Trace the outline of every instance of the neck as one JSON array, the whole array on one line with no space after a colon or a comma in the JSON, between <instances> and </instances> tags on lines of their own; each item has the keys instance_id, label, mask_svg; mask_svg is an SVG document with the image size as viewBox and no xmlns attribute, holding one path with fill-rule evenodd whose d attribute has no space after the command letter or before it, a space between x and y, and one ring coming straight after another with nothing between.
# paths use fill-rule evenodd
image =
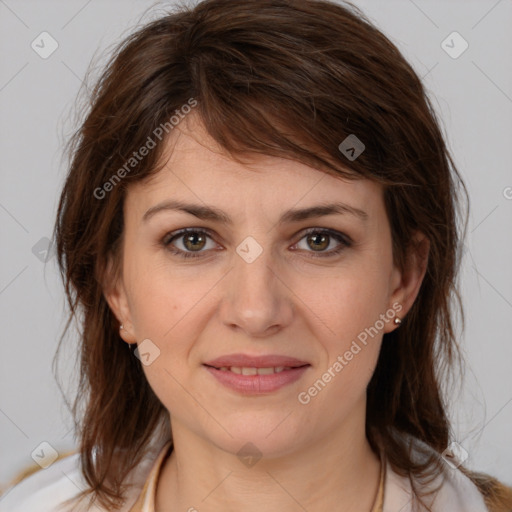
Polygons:
<instances>
[{"instance_id":1,"label":"neck","mask_svg":"<svg viewBox=\"0 0 512 512\"><path fill-rule=\"evenodd\" d=\"M156 512L175 510L210 512L239 512L258 512L262 510L280 510L284 512L295 512L301 509L311 512L330 510L342 510L346 512L371 512L378 490L381 466L378 456L372 451L362 428L341 429L328 437L302 447L291 454L278 457L264 457L251 466L244 465L235 454L223 450L176 422L172 422L174 448L172 454L163 465L156 491Z\"/></svg>"}]
</instances>

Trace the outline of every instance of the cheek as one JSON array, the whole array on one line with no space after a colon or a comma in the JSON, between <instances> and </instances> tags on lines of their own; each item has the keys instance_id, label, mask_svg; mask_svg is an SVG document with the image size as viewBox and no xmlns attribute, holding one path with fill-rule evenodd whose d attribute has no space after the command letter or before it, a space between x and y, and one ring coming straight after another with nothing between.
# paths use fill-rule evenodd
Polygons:
<instances>
[{"instance_id":1,"label":"cheek","mask_svg":"<svg viewBox=\"0 0 512 512\"><path fill-rule=\"evenodd\" d=\"M139 343L143 340L150 340L153 345L148 345L157 356L151 364L142 367L152 388L163 403L168 407L172 405L168 401L183 395L183 388L178 384L187 381L192 364L191 355L195 341L199 339L208 321L211 308L208 293L219 279L214 276L199 276L190 273L170 272L171 265L167 264L148 265L141 261L138 265L135 261L131 266L132 273L128 293L131 299L130 308L135 336Z\"/></svg>"},{"instance_id":2,"label":"cheek","mask_svg":"<svg viewBox=\"0 0 512 512\"><path fill-rule=\"evenodd\" d=\"M174 337L186 327L190 327L190 318L194 317L197 321L197 312L204 308L204 302L209 290L214 284L214 280L205 275L204 277L189 272L170 271L174 268L167 262L147 263L150 258L134 258L133 262L127 266L128 280L130 284L128 294L130 298L130 309L137 339L152 337L162 342Z\"/></svg>"},{"instance_id":3,"label":"cheek","mask_svg":"<svg viewBox=\"0 0 512 512\"><path fill-rule=\"evenodd\" d=\"M382 326L379 320L388 307L389 299L389 290L386 269L382 267L378 268L372 264L359 267L342 268L336 277L328 276L324 279L315 281L313 286L305 287L302 292L307 299L306 303L322 322L333 340L330 344L341 350L361 333L368 329L374 332L372 328L376 326L378 330L382 330ZM360 337L364 338L364 334Z\"/></svg>"},{"instance_id":4,"label":"cheek","mask_svg":"<svg viewBox=\"0 0 512 512\"><path fill-rule=\"evenodd\" d=\"M374 259L359 267L354 266L341 270L338 277L325 280L325 285L315 287L315 292L309 295L308 304L321 320L318 324L323 334L319 339L325 355L318 369L311 380L320 379L317 387L328 386L331 390L323 395L325 400L342 398L351 401L364 392L377 364L384 328L389 326L395 315L394 310L388 311L389 292L386 277L387 269ZM317 285L324 284L317 281Z\"/></svg>"},{"instance_id":5,"label":"cheek","mask_svg":"<svg viewBox=\"0 0 512 512\"><path fill-rule=\"evenodd\" d=\"M348 414L356 404L365 396L367 387L375 370L380 350L382 340L381 319L370 313L368 309L360 311L348 307L336 316L331 316L331 324L337 334L320 339L325 355L318 367L305 384L302 390L303 394L299 399L300 403L314 402L314 407L320 410L330 410L332 415L332 421L337 421Z\"/></svg>"},{"instance_id":6,"label":"cheek","mask_svg":"<svg viewBox=\"0 0 512 512\"><path fill-rule=\"evenodd\" d=\"M173 285L169 285L169 280L158 271L154 271L145 276L141 274L132 291L133 295L132 314L137 341L150 340L150 351L156 353L149 364L143 364L142 368L150 386L160 400L168 410L182 409L185 403L187 412L193 413L195 405L184 391L188 384L190 353L193 346L193 340L197 339L202 328L200 323L201 299L206 293L194 286L188 287L174 280ZM139 352L142 346L140 343Z\"/></svg>"}]
</instances>

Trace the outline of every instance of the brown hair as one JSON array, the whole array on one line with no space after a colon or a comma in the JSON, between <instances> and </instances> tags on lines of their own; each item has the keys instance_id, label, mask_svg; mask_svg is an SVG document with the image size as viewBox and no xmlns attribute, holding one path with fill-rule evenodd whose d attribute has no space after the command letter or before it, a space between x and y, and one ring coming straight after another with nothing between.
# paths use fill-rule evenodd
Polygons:
<instances>
[{"instance_id":1,"label":"brown hair","mask_svg":"<svg viewBox=\"0 0 512 512\"><path fill-rule=\"evenodd\" d=\"M122 256L119 243L123 230L123 200L127 187L158 172L165 139L155 141L156 147L127 171L126 162L179 109L194 97L196 109L209 134L234 157L250 152L294 159L339 177L371 179L385 186L385 203L391 227L395 262L403 268L414 230L422 231L431 242L427 271L417 299L399 329L385 335L377 367L367 391L367 437L374 451L383 451L394 470L411 478L440 474L440 455L450 442L450 427L444 406L442 387L461 358L455 337L453 302L462 310L456 282L461 250L460 193L467 194L446 145L436 116L419 78L398 50L353 4L340 5L320 0L206 0L192 8L182 7L143 26L119 45L91 93L86 119L70 141L71 163L60 201L55 231L58 256L71 314L64 334L75 317L81 326L81 358L79 391L73 408L79 433L82 469L90 488L87 493L109 508L123 504L126 475L139 463L156 428L162 424L167 412L151 389L137 360L118 335L118 324L102 293L110 255L118 268ZM352 133L365 144L365 151L353 162L340 152L338 145ZM405 437L418 438L434 450L422 464L412 459ZM498 486L498 481L473 477L486 497ZM125 165L122 179L112 178Z\"/></svg>"}]
</instances>

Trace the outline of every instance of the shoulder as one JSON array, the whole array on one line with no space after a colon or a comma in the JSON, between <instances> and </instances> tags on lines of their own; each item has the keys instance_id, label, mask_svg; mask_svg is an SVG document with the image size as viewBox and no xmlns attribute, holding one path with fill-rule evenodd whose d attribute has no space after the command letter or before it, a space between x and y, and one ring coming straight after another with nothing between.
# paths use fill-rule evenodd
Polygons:
<instances>
[{"instance_id":1,"label":"shoulder","mask_svg":"<svg viewBox=\"0 0 512 512\"><path fill-rule=\"evenodd\" d=\"M432 488L437 490L423 499L429 506L432 512L470 512L490 512L486 505L482 494L474 483L458 469L449 468L444 471L442 476L437 478L434 485L424 486L419 481L414 481L415 488L420 492L427 492ZM409 478L396 474L388 464L386 483L384 494L384 505L383 512L395 512L399 509L403 512L412 512L412 487Z\"/></svg>"},{"instance_id":2,"label":"shoulder","mask_svg":"<svg viewBox=\"0 0 512 512\"><path fill-rule=\"evenodd\" d=\"M87 506L87 500L79 504L75 502L65 503L77 497L81 492L89 487L82 472L80 455L78 451L55 461L52 465L45 469L40 469L33 473L29 471L21 481L4 490L0 490L0 512L111 512L106 509L95 505ZM151 471L158 457L169 441L170 430L168 424L163 424L161 429L157 429L144 450L144 455L128 475L125 481L127 491L125 505L117 512L129 512L133 505L137 500Z\"/></svg>"},{"instance_id":3,"label":"shoulder","mask_svg":"<svg viewBox=\"0 0 512 512\"><path fill-rule=\"evenodd\" d=\"M484 498L477 486L460 469L451 467L446 464L441 487L434 497L433 504L436 510L455 510L477 512L489 512L485 503Z\"/></svg>"},{"instance_id":4,"label":"shoulder","mask_svg":"<svg viewBox=\"0 0 512 512\"><path fill-rule=\"evenodd\" d=\"M434 480L427 484L421 482L417 479L413 479L414 488L421 494L425 493L424 501L429 507L432 512L490 512L486 505L483 495L475 483L458 468L444 464L442 474L438 475ZM383 512L394 512L399 509L403 512L412 512L414 509L412 505L413 490L410 478L397 474L387 463L386 470L386 482L384 494L384 503ZM427 445L421 443L423 447Z\"/></svg>"},{"instance_id":5,"label":"shoulder","mask_svg":"<svg viewBox=\"0 0 512 512\"><path fill-rule=\"evenodd\" d=\"M19 482L6 489L0 496L0 512L108 512L105 508L95 505L87 505L87 500L80 502L67 502L77 497L88 485L81 469L80 453L74 453L58 460L46 469L40 469L35 472L31 472ZM150 449L139 464L132 472L127 480L132 486L126 495L127 501L119 512L127 512L136 500L144 484L155 457L155 449Z\"/></svg>"},{"instance_id":6,"label":"shoulder","mask_svg":"<svg viewBox=\"0 0 512 512\"><path fill-rule=\"evenodd\" d=\"M45 469L41 469L30 475L17 484L5 490L0 499L0 512L20 512L24 511L39 512L50 512L57 511L60 504L76 496L84 486L79 465L79 454L72 454L57 461Z\"/></svg>"}]
</instances>

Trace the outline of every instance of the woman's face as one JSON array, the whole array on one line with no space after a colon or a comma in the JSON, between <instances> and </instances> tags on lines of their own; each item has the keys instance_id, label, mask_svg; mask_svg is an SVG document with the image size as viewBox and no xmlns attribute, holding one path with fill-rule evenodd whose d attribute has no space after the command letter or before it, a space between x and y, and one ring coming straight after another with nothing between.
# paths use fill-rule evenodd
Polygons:
<instances>
[{"instance_id":1,"label":"woman's face","mask_svg":"<svg viewBox=\"0 0 512 512\"><path fill-rule=\"evenodd\" d=\"M131 185L126 196L122 276L116 289L106 295L118 319L124 324L122 335L126 341L139 343L139 353L149 383L170 414L174 429L180 427L233 454L250 441L265 455L282 455L322 439L345 427L364 429L366 387L374 371L383 334L396 328L393 318L404 315L415 295L408 292L401 274L393 265L390 229L385 210L382 187L368 180L344 181L297 162L273 157L259 157L244 166L224 156L192 115L173 132L171 158L151 183ZM171 206L177 202L195 211L195 215ZM321 216L326 205L338 205L335 211ZM187 227L189 234L178 233Z\"/></svg>"}]
</instances>

